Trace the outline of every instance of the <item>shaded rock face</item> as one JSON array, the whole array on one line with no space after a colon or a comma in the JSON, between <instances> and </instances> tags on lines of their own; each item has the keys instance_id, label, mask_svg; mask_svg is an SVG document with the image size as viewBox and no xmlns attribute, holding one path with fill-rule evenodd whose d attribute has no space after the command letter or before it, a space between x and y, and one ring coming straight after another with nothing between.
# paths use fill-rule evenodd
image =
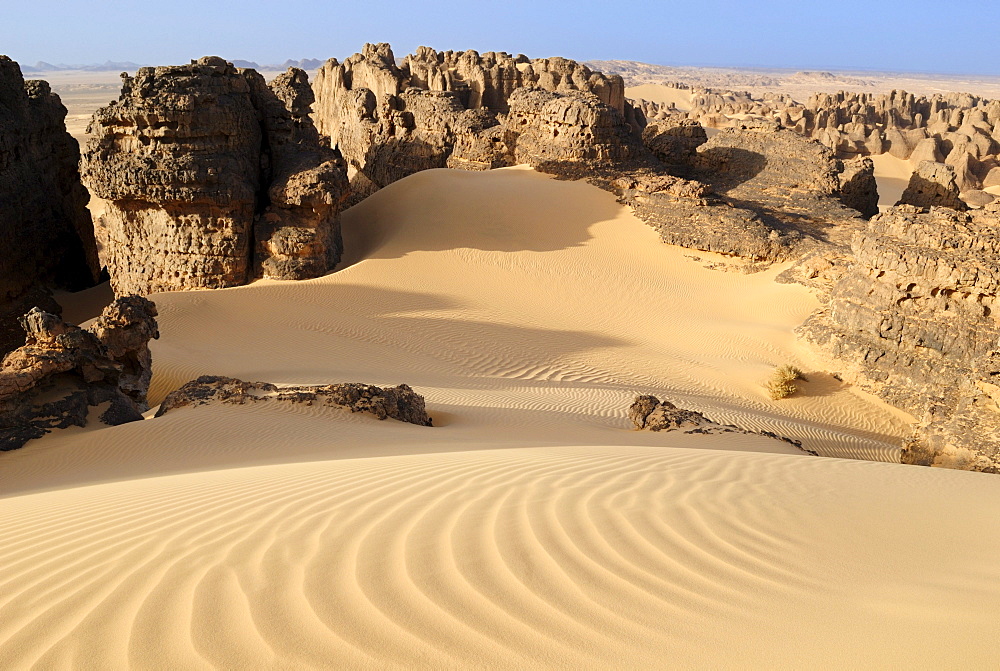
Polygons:
<instances>
[{"instance_id":1,"label":"shaded rock face","mask_svg":"<svg viewBox=\"0 0 1000 671\"><path fill-rule=\"evenodd\" d=\"M946 207L958 210L963 210L967 209L965 202L961 200L954 167L946 164L927 161L922 161L918 166L917 170L912 174L908 184L902 195L898 205L910 205L923 208L934 207Z\"/></svg>"},{"instance_id":2,"label":"shaded rock face","mask_svg":"<svg viewBox=\"0 0 1000 671\"><path fill-rule=\"evenodd\" d=\"M133 296L118 299L110 305L90 328L84 329L64 323L59 317L36 308L23 317L22 324L27 336L24 346L7 354L0 365L0 451L20 448L29 440L43 436L52 429L86 425L90 407L101 407L100 421L114 425L142 419L141 413L149 409L146 398L151 374L151 357L148 346L149 339L158 338L155 304L143 298Z\"/></svg>"},{"instance_id":3,"label":"shaded rock face","mask_svg":"<svg viewBox=\"0 0 1000 671\"><path fill-rule=\"evenodd\" d=\"M964 460L965 467L995 471L1000 463L1000 344L1000 330L994 313L1000 281L1000 210L965 213L937 207L927 211L910 206L898 206L872 219L867 228L856 235L852 243L854 262L833 289L830 304L813 315L800 329L803 336L826 350L848 367L844 375L919 419L919 429L904 454L904 462L949 465Z\"/></svg>"},{"instance_id":4,"label":"shaded rock face","mask_svg":"<svg viewBox=\"0 0 1000 671\"><path fill-rule=\"evenodd\" d=\"M313 277L331 268L341 253L337 212L346 195L346 182L337 153L321 146L307 113L311 96L304 72L292 70L277 79L273 91L254 70L239 70L220 58L207 57L188 65L139 69L134 77L125 76L120 100L95 112L83 161L84 179L96 196L106 201L96 229L104 261L117 294L242 285L257 275L280 278Z\"/></svg>"},{"instance_id":5,"label":"shaded rock face","mask_svg":"<svg viewBox=\"0 0 1000 671\"><path fill-rule=\"evenodd\" d=\"M17 319L35 304L55 308L48 294L49 288L81 289L95 283L99 269L91 219L86 207L89 197L81 183L78 170L79 146L65 129L66 109L45 81L24 81L17 63L0 55L0 233L4 240L0 261L0 353L8 351L23 341Z\"/></svg>"},{"instance_id":6,"label":"shaded rock face","mask_svg":"<svg viewBox=\"0 0 1000 671\"><path fill-rule=\"evenodd\" d=\"M718 133L687 156L687 164L676 164L670 169L686 179L705 185L698 199L668 197L664 194L648 194L641 190L623 192L622 201L632 206L638 216L658 230L664 242L691 248L736 256L763 263L795 259L816 248L847 247L852 232L863 224L856 211L844 206L839 172L844 165L822 146L771 123L751 125Z\"/></svg>"},{"instance_id":7,"label":"shaded rock face","mask_svg":"<svg viewBox=\"0 0 1000 671\"><path fill-rule=\"evenodd\" d=\"M643 130L642 137L643 144L660 160L667 165L683 165L690 164L696 154L697 148L707 141L707 136L704 126L693 120L684 119L675 116L647 124Z\"/></svg>"},{"instance_id":8,"label":"shaded rock face","mask_svg":"<svg viewBox=\"0 0 1000 671\"><path fill-rule=\"evenodd\" d=\"M561 94L548 112L551 126L560 112L567 116L560 121L568 125L599 123L604 107L614 110L622 120L626 108L622 78L603 76L576 62L560 58L531 60L502 53L440 52L423 47L398 66L388 44L369 45L342 63L333 58L320 69L314 85L317 100L313 116L320 133L342 152L347 162L354 200L358 200L396 180L423 169L446 167L480 170L511 164L513 147L504 144L509 135L500 128L515 102L511 100L522 87ZM575 139L572 133L563 137L562 147L582 154L581 144L587 140L585 130ZM536 94L520 101L523 114L552 100ZM596 103L575 95L592 94Z\"/></svg>"},{"instance_id":9,"label":"shaded rock face","mask_svg":"<svg viewBox=\"0 0 1000 671\"><path fill-rule=\"evenodd\" d=\"M874 173L874 163L869 157L859 157L843 161L839 176L840 186L840 200L844 205L857 211L865 218L869 218L879 213L877 184Z\"/></svg>"},{"instance_id":10,"label":"shaded rock face","mask_svg":"<svg viewBox=\"0 0 1000 671\"><path fill-rule=\"evenodd\" d=\"M352 412L366 412L381 420L389 418L423 426L432 426L432 420L426 413L424 399L407 385L385 388L357 383L348 383L314 386L279 387L269 383L244 381L232 378L217 376L203 376L186 384L166 397L157 412L156 418L180 407L202 405L211 403L242 404L261 402L303 403L307 405L320 404L348 409Z\"/></svg>"}]
</instances>

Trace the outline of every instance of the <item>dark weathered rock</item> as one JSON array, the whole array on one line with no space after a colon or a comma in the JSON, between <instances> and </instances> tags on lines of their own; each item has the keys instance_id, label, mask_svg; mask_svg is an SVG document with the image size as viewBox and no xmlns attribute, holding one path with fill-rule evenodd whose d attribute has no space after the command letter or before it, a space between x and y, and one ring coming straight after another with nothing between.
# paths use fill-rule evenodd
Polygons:
<instances>
[{"instance_id":1,"label":"dark weathered rock","mask_svg":"<svg viewBox=\"0 0 1000 671\"><path fill-rule=\"evenodd\" d=\"M638 430L667 431L711 426L718 428L724 428L735 430L735 427L724 427L708 419L701 413L680 408L668 401L660 401L657 397L650 395L638 395L628 411L628 416Z\"/></svg>"},{"instance_id":2,"label":"dark weathered rock","mask_svg":"<svg viewBox=\"0 0 1000 671\"><path fill-rule=\"evenodd\" d=\"M385 388L357 383L347 383L313 386L301 386L279 387L269 383L244 381L232 378L217 376L201 376L168 395L161 404L155 416L159 417L174 409L211 403L242 404L260 402L280 402L312 404L320 404L348 409L352 412L366 412L381 420L389 418L423 426L432 426L432 419L427 416L423 397L416 393L407 385Z\"/></svg>"},{"instance_id":3,"label":"dark weathered rock","mask_svg":"<svg viewBox=\"0 0 1000 671\"><path fill-rule=\"evenodd\" d=\"M78 170L79 148L76 141L65 130L66 109L45 81L24 81L17 63L0 55L0 221L0 235L4 239L0 262L0 355L17 346L23 340L17 319L35 304L57 309L47 292L52 288L79 289L92 285L98 276L99 269L91 219L86 207L89 197L81 183Z\"/></svg>"},{"instance_id":4,"label":"dark weathered rock","mask_svg":"<svg viewBox=\"0 0 1000 671\"><path fill-rule=\"evenodd\" d=\"M843 170L839 173L840 185L840 200L844 205L861 213L864 217L869 218L879 213L879 197L876 180L874 174L874 162L868 157L859 157L854 159L843 161Z\"/></svg>"},{"instance_id":5,"label":"dark weathered rock","mask_svg":"<svg viewBox=\"0 0 1000 671\"><path fill-rule=\"evenodd\" d=\"M642 133L642 140L645 146L660 160L668 165L686 165L691 163L695 156L698 148L707 141L707 135L704 127L696 121L675 116L646 125Z\"/></svg>"},{"instance_id":6,"label":"dark weathered rock","mask_svg":"<svg viewBox=\"0 0 1000 671\"><path fill-rule=\"evenodd\" d=\"M27 336L24 346L7 354L0 365L0 451L20 448L30 439L41 437L52 429L86 425L90 408L107 404L100 417L101 422L112 425L138 420L148 407L146 395L151 374L151 358L147 341L158 336L155 304L143 298L133 296L118 299L107 308L89 330L66 324L57 316L35 308L23 317L22 324Z\"/></svg>"},{"instance_id":7,"label":"dark weathered rock","mask_svg":"<svg viewBox=\"0 0 1000 671\"><path fill-rule=\"evenodd\" d=\"M83 165L85 180L95 195L107 202L96 229L115 292L144 294L166 290L227 287L242 284L255 277L254 253L262 275L280 278L312 277L327 271L340 256L337 210L346 197L346 183L338 156L322 146L308 116L310 93L304 72L291 70L275 82L280 99L254 70L240 70L218 57L206 57L187 65L139 69L134 77L124 77L121 99L95 112Z\"/></svg>"},{"instance_id":8,"label":"dark weathered rock","mask_svg":"<svg viewBox=\"0 0 1000 671\"><path fill-rule=\"evenodd\" d=\"M682 430L686 433L708 434L731 433L758 435L788 443L807 453L815 456L816 452L803 448L801 441L785 437L769 431L749 431L733 425L717 423L699 412L680 408L668 401L661 401L654 395L638 395L627 411L628 417L637 430L668 431Z\"/></svg>"},{"instance_id":9,"label":"dark weathered rock","mask_svg":"<svg viewBox=\"0 0 1000 671\"><path fill-rule=\"evenodd\" d=\"M1000 213L996 209L963 213L936 207L928 212L911 206L899 206L873 218L866 229L856 235L852 243L854 262L833 289L830 303L811 317L799 332L839 360L845 377L919 418L919 429L904 458L955 461L955 454L972 454L971 465L980 470L995 470L1000 462L1000 386L1000 331L994 313L1000 281Z\"/></svg>"},{"instance_id":10,"label":"dark weathered rock","mask_svg":"<svg viewBox=\"0 0 1000 671\"><path fill-rule=\"evenodd\" d=\"M902 195L898 205L910 205L923 208L934 207L946 207L958 210L964 210L968 208L961 199L954 168L948 164L922 161L911 177L907 187Z\"/></svg>"}]
</instances>

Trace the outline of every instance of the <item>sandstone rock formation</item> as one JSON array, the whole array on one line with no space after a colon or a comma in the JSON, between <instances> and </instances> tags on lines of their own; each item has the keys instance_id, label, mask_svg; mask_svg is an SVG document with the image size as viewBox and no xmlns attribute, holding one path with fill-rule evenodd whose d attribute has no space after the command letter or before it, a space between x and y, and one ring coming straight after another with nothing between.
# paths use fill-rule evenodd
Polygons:
<instances>
[{"instance_id":1,"label":"sandstone rock formation","mask_svg":"<svg viewBox=\"0 0 1000 671\"><path fill-rule=\"evenodd\" d=\"M954 168L947 164L922 161L912 175L906 188L897 204L902 204L920 207L946 207L958 210L966 210L966 205L961 199Z\"/></svg>"},{"instance_id":2,"label":"sandstone rock formation","mask_svg":"<svg viewBox=\"0 0 1000 671\"><path fill-rule=\"evenodd\" d=\"M697 148L707 141L707 135L704 127L696 121L675 116L648 123L642 131L642 143L662 162L670 166L690 164L696 154Z\"/></svg>"},{"instance_id":3,"label":"sandstone rock formation","mask_svg":"<svg viewBox=\"0 0 1000 671\"><path fill-rule=\"evenodd\" d=\"M289 279L318 276L336 264L341 252L338 211L348 192L342 166L334 150L322 147L308 115L312 95L304 72L292 69L275 81L273 91L254 70L240 70L218 57L206 57L187 65L139 69L134 77L124 76L121 98L96 112L83 162L84 179L96 196L106 201L96 230L114 289L119 294L242 285L257 275Z\"/></svg>"},{"instance_id":4,"label":"sandstone rock formation","mask_svg":"<svg viewBox=\"0 0 1000 671\"><path fill-rule=\"evenodd\" d=\"M878 95L867 93L817 93L801 104L784 95L767 95L758 99L745 92L687 87L691 91L692 107L687 112L645 101L629 101L644 119L637 119L637 124L664 118L695 120L708 128L725 128L752 119L777 120L781 125L822 143L841 158L888 153L900 159L908 159L915 165L924 160L946 163L955 168L957 184L962 192L989 186L985 180L997 162L1000 149L1000 102L966 94L952 93L921 97L902 91Z\"/></svg>"},{"instance_id":5,"label":"sandstone rock formation","mask_svg":"<svg viewBox=\"0 0 1000 671\"><path fill-rule=\"evenodd\" d=\"M24 346L7 354L0 364L0 451L20 448L28 441L46 434L52 429L86 425L91 408L105 406L99 417L104 424L115 425L142 419L141 413L148 409L146 397L151 374L151 357L147 341L158 336L155 304L143 298L133 296L118 299L105 309L94 325L86 329L64 323L59 317L36 308L23 317L22 324L27 336Z\"/></svg>"},{"instance_id":6,"label":"sandstone rock formation","mask_svg":"<svg viewBox=\"0 0 1000 671\"><path fill-rule=\"evenodd\" d=\"M686 169L678 173L706 185L718 198L705 198L701 201L656 202L652 199L625 197L624 201L633 206L637 214L658 230L665 241L687 247L743 257L755 261L769 262L798 258L811 249L832 245L847 246L853 231L862 224L857 211L844 207L840 172L845 168L827 149L790 131L778 128L773 122L750 124L720 132L698 147ZM870 211L872 198L878 197L869 183L866 189L848 190L846 197ZM856 172L845 181L865 182Z\"/></svg>"},{"instance_id":7,"label":"sandstone rock formation","mask_svg":"<svg viewBox=\"0 0 1000 671\"><path fill-rule=\"evenodd\" d=\"M1000 281L1000 208L991 204L987 209L964 213L945 208L922 209L900 205L872 219L866 229L855 235L852 245L854 262L833 289L830 304L813 315L799 331L845 365L842 375L919 418L919 429L904 454L904 462L949 465L961 461L966 467L995 472L1000 464L1000 385L1000 331L994 313Z\"/></svg>"},{"instance_id":8,"label":"sandstone rock formation","mask_svg":"<svg viewBox=\"0 0 1000 671\"><path fill-rule=\"evenodd\" d=\"M483 170L509 164L514 147L504 145L504 133L499 127L513 107L520 107L522 114L549 115L564 113L563 129L598 121L605 106L616 111L622 119L629 108L624 99L624 86L620 77L606 77L576 62L561 58L528 60L524 55L512 56L504 53L438 52L423 46L397 66L389 44L366 44L361 52L340 63L333 58L320 69L314 86L317 100L314 116L317 127L346 158L355 201L418 170L445 167ZM559 102L544 112L541 108L556 97L542 97L542 92L560 93ZM516 91L529 87L540 91L516 100ZM591 93L599 104L591 103L577 93ZM566 135L555 143L568 147L571 140Z\"/></svg>"},{"instance_id":9,"label":"sandstone rock formation","mask_svg":"<svg viewBox=\"0 0 1000 671\"><path fill-rule=\"evenodd\" d=\"M156 418L180 407L202 405L210 403L242 404L273 401L289 403L318 404L348 409L352 412L366 412L381 420L389 418L423 426L432 426L432 420L426 413L424 398L405 384L390 388L385 388L357 383L348 383L312 386L278 387L270 383L248 382L232 378L217 376L203 376L185 384L179 389L169 394L160 405Z\"/></svg>"},{"instance_id":10,"label":"sandstone rock formation","mask_svg":"<svg viewBox=\"0 0 1000 671\"><path fill-rule=\"evenodd\" d=\"M65 130L66 109L45 81L24 81L18 64L5 56L0 56L0 158L0 233L4 240L0 261L0 355L15 347L24 338L17 319L36 304L57 310L48 293L51 288L80 289L95 283L99 269L90 214L86 208L88 196L80 181L78 170L79 150L77 143Z\"/></svg>"}]
</instances>

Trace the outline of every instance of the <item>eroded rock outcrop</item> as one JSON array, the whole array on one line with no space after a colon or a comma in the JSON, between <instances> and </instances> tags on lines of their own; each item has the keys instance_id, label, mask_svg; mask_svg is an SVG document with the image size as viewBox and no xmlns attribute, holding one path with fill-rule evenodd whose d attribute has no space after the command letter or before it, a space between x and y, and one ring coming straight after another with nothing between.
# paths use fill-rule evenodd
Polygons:
<instances>
[{"instance_id":1,"label":"eroded rock outcrop","mask_svg":"<svg viewBox=\"0 0 1000 671\"><path fill-rule=\"evenodd\" d=\"M837 359L847 378L919 418L919 427L903 456L904 462L946 465L996 471L1000 463L1000 330L994 312L1000 283L1000 209L991 204L986 210L963 213L947 208L923 209L900 205L872 219L866 229L856 234L852 243L853 263L832 290L830 304L811 317L799 332Z\"/></svg>"},{"instance_id":2,"label":"eroded rock outcrop","mask_svg":"<svg viewBox=\"0 0 1000 671\"><path fill-rule=\"evenodd\" d=\"M321 144L308 114L312 95L304 72L291 69L269 88L257 72L235 68L219 57L205 57L189 65L140 68L134 77L124 76L120 100L95 112L83 161L84 179L95 195L106 202L96 230L114 289L119 294L241 285L258 275L291 279L316 276L331 268L341 255L338 211L347 194L346 179L338 155Z\"/></svg>"},{"instance_id":3,"label":"eroded rock outcrop","mask_svg":"<svg viewBox=\"0 0 1000 671\"><path fill-rule=\"evenodd\" d=\"M967 206L961 199L954 168L947 164L928 161L922 161L912 175L907 186L902 195L898 205L910 205L923 208L936 207L946 207L958 210L964 210Z\"/></svg>"},{"instance_id":4,"label":"eroded rock outcrop","mask_svg":"<svg viewBox=\"0 0 1000 671\"><path fill-rule=\"evenodd\" d=\"M605 107L616 111L622 120L628 107L624 99L624 86L620 77L607 77L571 60L558 58L533 60L503 53L439 52L422 46L398 67L390 46L366 44L361 52L340 63L333 58L320 69L314 87L318 101L313 115L318 129L345 155L355 201L395 181L423 169L446 167L482 170L507 165L513 160L514 147L505 143L506 130L499 128L516 106L523 112L548 115L550 126L559 120L570 133L554 144L579 152L580 145L573 147L573 129L582 124L600 128ZM537 93L516 99L522 89L534 89ZM553 99L562 101L542 110ZM543 98L545 91L559 96ZM531 132L526 128L513 133Z\"/></svg>"},{"instance_id":5,"label":"eroded rock outcrop","mask_svg":"<svg viewBox=\"0 0 1000 671\"><path fill-rule=\"evenodd\" d=\"M87 329L67 324L58 316L35 308L21 319L27 337L24 345L6 355L0 364L0 451L20 448L29 440L43 436L52 429L86 425L92 407L100 410L99 420L106 424L115 425L142 419L141 413L149 409L146 398L151 374L151 357L147 342L158 337L155 304L143 298L132 296L118 299L106 308L94 324Z\"/></svg>"},{"instance_id":6,"label":"eroded rock outcrop","mask_svg":"<svg viewBox=\"0 0 1000 671\"><path fill-rule=\"evenodd\" d=\"M0 355L17 346L24 338L17 319L36 304L58 309L49 296L50 288L80 289L94 284L99 271L92 222L86 206L89 198L79 179L79 145L65 130L66 109L45 81L24 81L18 63L0 55L0 159L0 235L4 240L0 261Z\"/></svg>"},{"instance_id":7,"label":"eroded rock outcrop","mask_svg":"<svg viewBox=\"0 0 1000 671\"><path fill-rule=\"evenodd\" d=\"M718 195L697 200L688 199L672 202L627 194L624 200L635 208L637 215L658 230L666 242L691 248L737 256L759 262L771 262L796 258L819 247L846 246L853 231L863 223L857 211L844 206L840 175L844 167L827 149L790 131L778 128L774 122L750 124L723 131L697 146L686 166L673 167L680 175L705 185L707 191Z\"/></svg>"},{"instance_id":8,"label":"eroded rock outcrop","mask_svg":"<svg viewBox=\"0 0 1000 671\"><path fill-rule=\"evenodd\" d=\"M186 384L166 397L155 414L157 418L177 408L215 403L221 403L241 405L249 403L266 402L319 404L347 409L353 412L363 412L371 414L381 420L389 418L423 426L432 426L432 421L426 412L424 398L407 385L385 388L357 383L347 383L313 386L297 386L279 387L270 383L250 382L219 376L203 376Z\"/></svg>"},{"instance_id":9,"label":"eroded rock outcrop","mask_svg":"<svg viewBox=\"0 0 1000 671\"><path fill-rule=\"evenodd\" d=\"M732 433L758 435L788 443L807 453L815 456L816 452L803 448L801 441L795 440L767 431L749 431L733 425L721 424L710 419L700 412L680 408L666 399L662 401L652 395L637 395L626 413L637 430L662 431L683 431L687 433L709 434Z\"/></svg>"}]
</instances>

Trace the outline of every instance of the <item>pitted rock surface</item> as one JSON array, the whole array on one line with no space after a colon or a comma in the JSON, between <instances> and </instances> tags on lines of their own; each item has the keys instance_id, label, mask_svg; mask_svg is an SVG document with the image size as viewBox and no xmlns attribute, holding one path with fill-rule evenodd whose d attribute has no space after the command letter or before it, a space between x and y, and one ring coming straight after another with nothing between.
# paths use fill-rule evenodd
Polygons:
<instances>
[{"instance_id":1,"label":"pitted rock surface","mask_svg":"<svg viewBox=\"0 0 1000 671\"><path fill-rule=\"evenodd\" d=\"M118 299L105 309L94 325L86 329L64 323L59 316L35 308L21 319L26 336L25 345L6 355L0 364L0 451L20 448L29 440L43 436L52 429L86 425L91 408L104 406L99 419L109 426L142 419L141 413L148 409L146 396L151 375L151 357L147 342L159 337L155 305L143 297L132 296Z\"/></svg>"},{"instance_id":2,"label":"pitted rock surface","mask_svg":"<svg viewBox=\"0 0 1000 671\"><path fill-rule=\"evenodd\" d=\"M243 284L259 274L279 278L313 277L331 268L340 255L338 208L346 197L346 180L337 154L321 145L307 113L311 93L303 72L291 70L276 81L274 93L256 71L237 69L219 57L205 57L189 65L140 68L134 77L125 76L120 100L95 112L83 161L84 179L96 196L106 201L96 228L114 290L119 294L195 288L218 288Z\"/></svg>"}]
</instances>

